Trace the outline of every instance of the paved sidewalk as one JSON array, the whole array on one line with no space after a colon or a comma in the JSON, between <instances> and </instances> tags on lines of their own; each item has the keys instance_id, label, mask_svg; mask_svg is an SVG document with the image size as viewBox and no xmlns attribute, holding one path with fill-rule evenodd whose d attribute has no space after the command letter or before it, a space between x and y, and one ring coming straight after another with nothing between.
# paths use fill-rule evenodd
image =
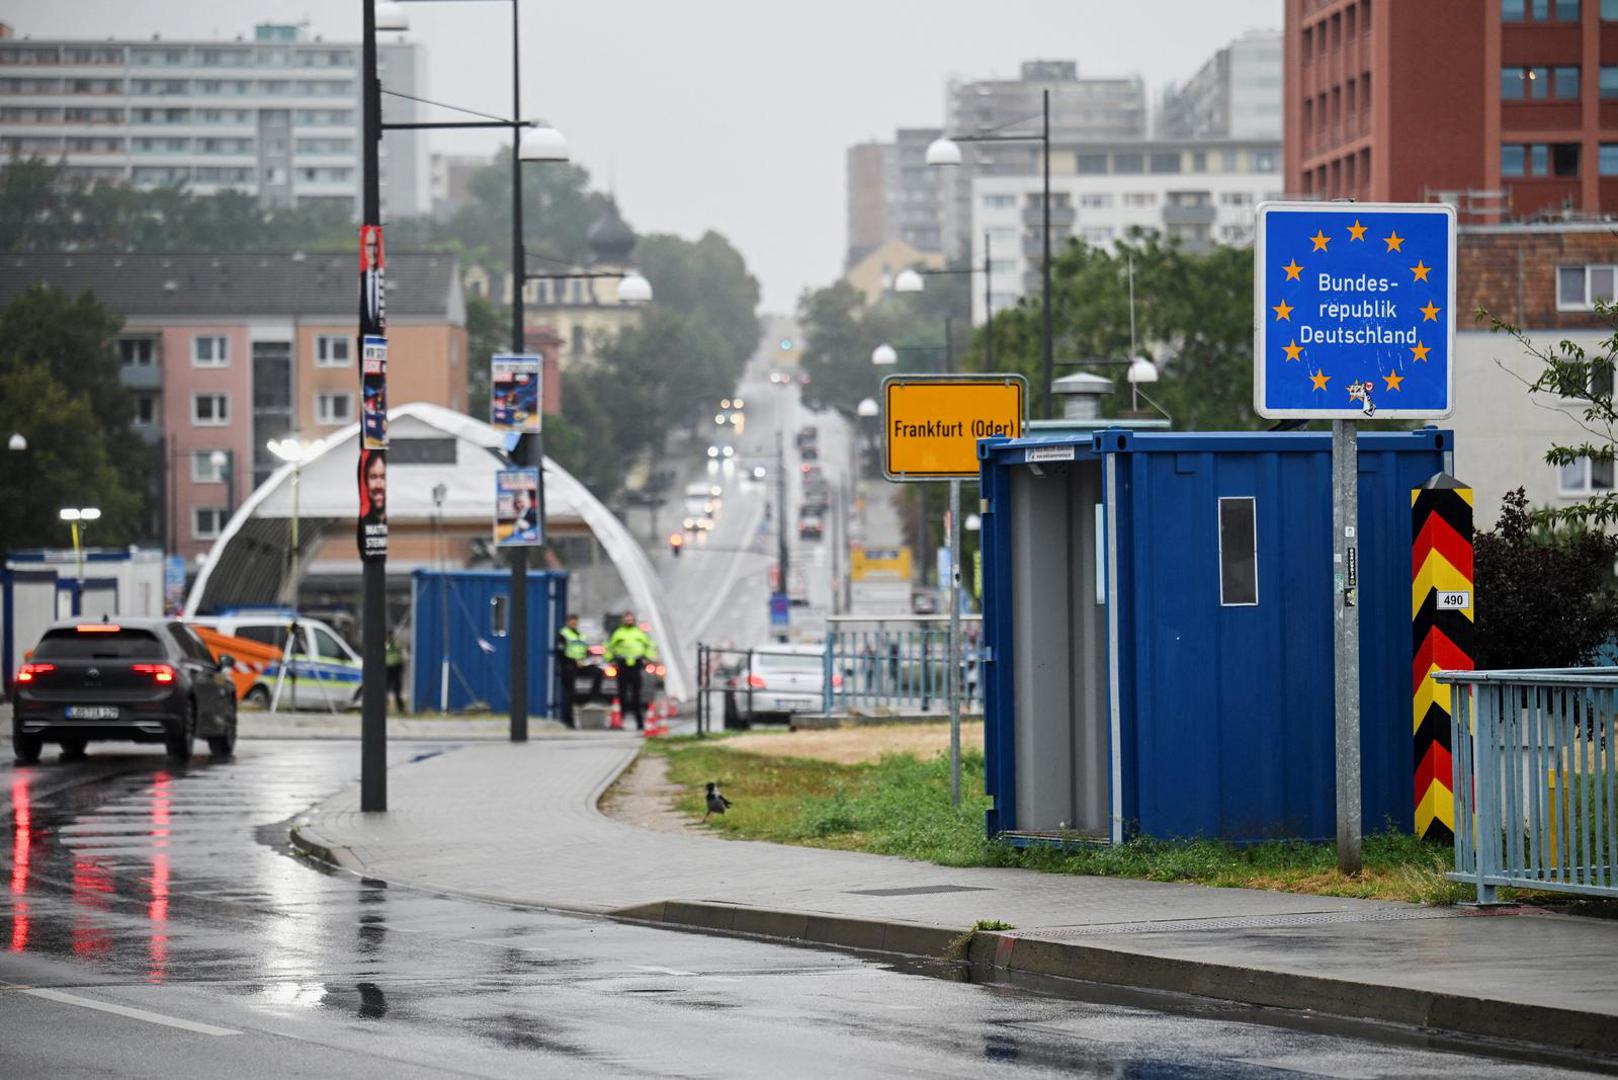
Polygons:
<instances>
[{"instance_id":1,"label":"paved sidewalk","mask_svg":"<svg viewBox=\"0 0 1618 1080\"><path fill-rule=\"evenodd\" d=\"M1618 923L1539 914L1489 914L1379 902L984 868L954 869L889 857L655 832L610 820L595 808L600 795L637 752L633 736L578 736L519 745L472 745L393 770L388 815L361 815L354 789L310 809L294 830L300 846L383 880L525 905L623 916L860 948L938 956L977 920L1003 920L1016 931L974 936L968 954L973 963L1001 973L1060 976L1531 1042L1567 1051L1618 1054Z\"/></svg>"}]
</instances>

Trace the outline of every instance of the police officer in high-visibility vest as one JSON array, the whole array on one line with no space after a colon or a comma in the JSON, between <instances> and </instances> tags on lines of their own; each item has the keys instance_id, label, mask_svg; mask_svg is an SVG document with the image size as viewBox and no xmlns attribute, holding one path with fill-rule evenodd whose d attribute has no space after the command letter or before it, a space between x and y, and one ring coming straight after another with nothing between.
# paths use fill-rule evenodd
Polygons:
<instances>
[{"instance_id":1,"label":"police officer in high-visibility vest","mask_svg":"<svg viewBox=\"0 0 1618 1080\"><path fill-rule=\"evenodd\" d=\"M589 656L589 644L579 628L579 616L575 613L570 613L556 635L554 648L560 679L561 722L568 727L575 727L574 710L577 681L581 667ZM595 691L600 691L600 671L595 673Z\"/></svg>"},{"instance_id":2,"label":"police officer in high-visibility vest","mask_svg":"<svg viewBox=\"0 0 1618 1080\"><path fill-rule=\"evenodd\" d=\"M617 665L619 695L622 713L634 715L637 729L644 730L644 706L642 698L642 673L644 662L657 659L656 647L649 635L638 625L632 612L624 612L620 626L615 629L607 642L604 650L606 660Z\"/></svg>"}]
</instances>

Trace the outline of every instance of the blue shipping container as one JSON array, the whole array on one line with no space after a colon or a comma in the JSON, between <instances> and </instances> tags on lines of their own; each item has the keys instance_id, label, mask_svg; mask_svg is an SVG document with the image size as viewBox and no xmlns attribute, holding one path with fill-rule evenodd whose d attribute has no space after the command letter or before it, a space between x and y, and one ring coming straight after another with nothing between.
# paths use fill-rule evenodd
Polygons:
<instances>
[{"instance_id":1,"label":"blue shipping container","mask_svg":"<svg viewBox=\"0 0 1618 1080\"><path fill-rule=\"evenodd\" d=\"M412 573L411 700L414 711L437 711L445 697L450 711L481 707L500 713L510 709L510 615L511 575L509 571L461 570L444 572L417 570ZM548 715L555 700L552 641L567 611L567 573L560 571L530 571L528 575L528 701L531 715Z\"/></svg>"},{"instance_id":2,"label":"blue shipping container","mask_svg":"<svg viewBox=\"0 0 1618 1080\"><path fill-rule=\"evenodd\" d=\"M1326 839L1335 835L1333 609L1329 433L1150 433L1118 430L980 442L985 629L986 760L990 834L1077 835L1117 842L1129 836ZM1413 789L1410 491L1444 469L1451 433L1430 429L1364 433L1359 438L1358 602L1361 636L1362 807L1365 830L1412 827Z\"/></svg>"}]
</instances>

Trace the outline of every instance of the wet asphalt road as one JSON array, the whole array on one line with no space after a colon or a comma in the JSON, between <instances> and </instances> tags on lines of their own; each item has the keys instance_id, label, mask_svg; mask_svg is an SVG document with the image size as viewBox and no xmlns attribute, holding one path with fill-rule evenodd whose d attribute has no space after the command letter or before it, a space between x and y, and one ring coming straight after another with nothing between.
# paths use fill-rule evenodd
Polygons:
<instances>
[{"instance_id":1,"label":"wet asphalt road","mask_svg":"<svg viewBox=\"0 0 1618 1080\"><path fill-rule=\"evenodd\" d=\"M356 778L358 743L243 741L236 760L215 765L203 754L186 773L169 771L160 753L105 747L84 763L0 768L0 1077L141 1076L675 1076L694 1077L1067 1075L1117 1077L1530 1077L1564 1075L1553 1070L1202 1017L1056 999L1009 988L971 985L840 954L660 930L436 896L318 869L289 854L286 824L297 812ZM446 750L442 744L393 743L393 760Z\"/></svg>"}]
</instances>

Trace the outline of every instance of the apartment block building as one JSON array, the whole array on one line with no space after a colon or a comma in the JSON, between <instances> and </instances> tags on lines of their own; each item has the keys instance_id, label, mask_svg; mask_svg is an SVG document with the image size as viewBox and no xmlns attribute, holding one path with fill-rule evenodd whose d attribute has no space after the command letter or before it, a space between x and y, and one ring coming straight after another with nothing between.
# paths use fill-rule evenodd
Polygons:
<instances>
[{"instance_id":1,"label":"apartment block building","mask_svg":"<svg viewBox=\"0 0 1618 1080\"><path fill-rule=\"evenodd\" d=\"M1220 140L1133 140L1052 148L1051 221L1053 254L1072 240L1103 247L1127 237L1132 229L1155 232L1195 252L1216 244L1250 244L1256 203L1280 196L1280 145L1272 140ZM972 265L982 266L987 248L990 267L990 303L996 312L1041 289L1043 179L1030 176L978 177L973 186ZM974 323L985 319L985 298L974 289Z\"/></svg>"},{"instance_id":2,"label":"apartment block building","mask_svg":"<svg viewBox=\"0 0 1618 1080\"><path fill-rule=\"evenodd\" d=\"M1391 201L1443 198L1460 206L1464 220L1499 221L1618 213L1618 0L1425 0L1416 4L1374 0L1285 0L1285 168L1288 193L1309 197Z\"/></svg>"},{"instance_id":3,"label":"apartment block building","mask_svg":"<svg viewBox=\"0 0 1618 1080\"><path fill-rule=\"evenodd\" d=\"M951 81L946 94L946 132L954 136L996 130L1036 135L1030 142L962 143L962 166L942 171L941 245L947 257L968 250L972 244L974 183L979 177L1038 176L1041 170L1040 126L1044 92L1049 90L1051 145L1143 139L1148 134L1148 105L1144 82L1139 76L1082 78L1074 61L1035 60L1022 63L1018 79Z\"/></svg>"},{"instance_id":4,"label":"apartment block building","mask_svg":"<svg viewBox=\"0 0 1618 1080\"><path fill-rule=\"evenodd\" d=\"M356 352L358 284L353 254L184 254L73 253L0 256L0 306L36 283L75 294L87 289L125 321L118 339L122 381L132 398L137 432L162 447L164 468L153 484L165 512L160 527L168 551L192 558L206 551L240 502L280 464L267 450L266 442L292 434L321 438L357 421L359 380ZM453 254L388 253L389 405L421 400L464 412L467 406L468 366L465 315L458 260ZM223 451L221 472L214 454Z\"/></svg>"},{"instance_id":5,"label":"apartment block building","mask_svg":"<svg viewBox=\"0 0 1618 1080\"><path fill-rule=\"evenodd\" d=\"M1279 140L1281 136L1282 34L1273 30L1251 30L1218 51L1185 82L1167 90L1153 125L1158 138L1227 138Z\"/></svg>"},{"instance_id":6,"label":"apartment block building","mask_svg":"<svg viewBox=\"0 0 1618 1080\"><path fill-rule=\"evenodd\" d=\"M846 159L847 205L847 245L844 264L850 269L889 241L898 241L927 255L942 252L942 202L945 179L938 168L926 165L925 150L942 132L937 128L898 128L893 142L866 142L849 148Z\"/></svg>"},{"instance_id":7,"label":"apartment block building","mask_svg":"<svg viewBox=\"0 0 1618 1080\"><path fill-rule=\"evenodd\" d=\"M360 43L323 42L296 25L262 24L249 39L201 40L32 39L0 36L0 157L39 157L63 163L70 175L149 188L181 184L201 195L232 189L253 195L266 209L332 203L358 214L361 179ZM383 142L380 179L384 214L398 217L429 209L425 143L416 131L391 131ZM383 40L378 49L379 74L388 90L422 95L424 54L416 44ZM414 119L415 103L390 96L383 107L388 119Z\"/></svg>"}]
</instances>

